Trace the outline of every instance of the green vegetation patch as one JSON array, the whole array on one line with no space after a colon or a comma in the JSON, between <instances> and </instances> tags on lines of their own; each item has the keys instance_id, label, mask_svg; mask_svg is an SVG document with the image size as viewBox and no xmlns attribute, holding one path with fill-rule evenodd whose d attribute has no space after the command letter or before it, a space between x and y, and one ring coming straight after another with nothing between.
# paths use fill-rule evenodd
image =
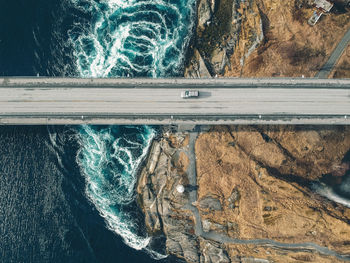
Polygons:
<instances>
[{"instance_id":1,"label":"green vegetation patch","mask_svg":"<svg viewBox=\"0 0 350 263\"><path fill-rule=\"evenodd\" d=\"M235 1L233 0L217 0L218 4L217 10L214 13L210 24L202 31L198 33L197 45L200 50L205 53L206 56L210 56L214 49L219 46L219 43L228 38L231 28L232 17L232 13L233 5Z\"/></svg>"}]
</instances>

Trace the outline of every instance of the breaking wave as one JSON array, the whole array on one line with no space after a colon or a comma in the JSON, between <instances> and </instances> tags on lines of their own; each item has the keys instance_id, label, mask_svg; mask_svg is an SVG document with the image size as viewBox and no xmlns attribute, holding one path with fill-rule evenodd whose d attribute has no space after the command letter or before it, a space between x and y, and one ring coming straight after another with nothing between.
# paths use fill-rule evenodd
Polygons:
<instances>
[{"instance_id":1,"label":"breaking wave","mask_svg":"<svg viewBox=\"0 0 350 263\"><path fill-rule=\"evenodd\" d=\"M184 58L192 31L194 20L195 0L100 0L71 0L76 7L93 19L85 24L78 23L68 32L69 38L73 46L78 70L83 77L154 77L177 76L182 74Z\"/></svg>"},{"instance_id":2,"label":"breaking wave","mask_svg":"<svg viewBox=\"0 0 350 263\"><path fill-rule=\"evenodd\" d=\"M155 135L155 130L147 126L117 126L103 127L81 126L78 136L78 141L80 145L80 150L77 156L77 161L86 180L86 194L95 206L101 215L105 220L109 229L121 236L126 244L131 247L138 250L145 249L155 258L161 258L165 256L147 248L150 242L151 238L141 231L140 227L142 219L137 219L137 213L131 208L136 206L135 199L135 186L137 179L137 169L145 156L152 140Z\"/></svg>"}]
</instances>

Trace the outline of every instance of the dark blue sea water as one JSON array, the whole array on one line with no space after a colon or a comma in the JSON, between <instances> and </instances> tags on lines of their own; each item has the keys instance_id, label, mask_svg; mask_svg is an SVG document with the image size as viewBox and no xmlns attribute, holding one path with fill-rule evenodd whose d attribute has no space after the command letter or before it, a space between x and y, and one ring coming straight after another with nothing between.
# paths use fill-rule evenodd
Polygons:
<instances>
[{"instance_id":1,"label":"dark blue sea water","mask_svg":"<svg viewBox=\"0 0 350 263\"><path fill-rule=\"evenodd\" d=\"M194 21L195 0L27 0L0 0L0 75L17 76L34 76L38 74L42 76L69 76L102 77L143 76L154 77L181 76L183 72L183 64Z\"/></svg>"},{"instance_id":2,"label":"dark blue sea water","mask_svg":"<svg viewBox=\"0 0 350 263\"><path fill-rule=\"evenodd\" d=\"M0 255L0 262L154 262L151 257L144 252L138 251L126 245L101 216L100 209L89 198L86 181L77 160L77 154L81 149L79 142L79 127L1 126L0 131ZM134 217L132 223L142 219L136 206L131 203L132 211L125 210L124 212ZM137 231L142 233L142 223Z\"/></svg>"},{"instance_id":3,"label":"dark blue sea water","mask_svg":"<svg viewBox=\"0 0 350 263\"><path fill-rule=\"evenodd\" d=\"M148 236L143 225L143 216L135 201L135 186L138 169L156 132L156 128L144 126L92 126L62 127L1 126L0 134L0 262L135 262L174 261L168 257L165 259L164 243L161 237L157 239ZM181 76L187 47L193 29L195 0L14 0L10 1L0 0L0 76L9 76L128 77L160 77Z\"/></svg>"}]
</instances>

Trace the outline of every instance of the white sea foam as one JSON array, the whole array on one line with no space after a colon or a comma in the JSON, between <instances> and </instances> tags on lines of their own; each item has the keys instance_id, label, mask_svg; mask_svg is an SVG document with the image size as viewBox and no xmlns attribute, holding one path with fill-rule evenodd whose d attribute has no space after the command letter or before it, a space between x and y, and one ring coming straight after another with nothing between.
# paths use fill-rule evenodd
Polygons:
<instances>
[{"instance_id":1,"label":"white sea foam","mask_svg":"<svg viewBox=\"0 0 350 263\"><path fill-rule=\"evenodd\" d=\"M159 253L151 249L147 248L145 248L145 251L153 258L158 260L167 258L169 256L161 253Z\"/></svg>"},{"instance_id":2,"label":"white sea foam","mask_svg":"<svg viewBox=\"0 0 350 263\"><path fill-rule=\"evenodd\" d=\"M143 76L157 77L178 74L182 68L183 64L185 51L189 41L194 23L194 14L195 0L181 0L174 2L159 0L153 1L149 0L139 1L106 0L100 1L90 0L86 1L78 0L71 0L76 7L90 14L93 18L89 28L84 28L79 24L68 32L71 41L73 45L77 68L81 75L85 77L100 77Z\"/></svg>"},{"instance_id":3,"label":"white sea foam","mask_svg":"<svg viewBox=\"0 0 350 263\"><path fill-rule=\"evenodd\" d=\"M146 154L151 141L155 134L151 128L145 127L138 132L145 132L144 136L145 140L132 143L130 149L127 144L123 146L122 143L123 138L114 138L116 136L110 128L102 129L95 129L89 126L83 126L82 130L79 134L79 142L81 146L77 159L86 180L86 194L105 220L109 229L121 236L126 244L133 248L138 250L146 248L150 241L150 237L144 236L139 236L136 234L138 226L135 224L135 220L126 212L124 212L124 207L129 204L134 200L135 194L134 190L137 179L137 170L140 163ZM148 249L150 254L160 258L161 254ZM131 151L136 149L134 145L138 145L137 152L131 153ZM121 167L113 166L112 163L122 166ZM131 140L125 140L126 142Z\"/></svg>"}]
</instances>

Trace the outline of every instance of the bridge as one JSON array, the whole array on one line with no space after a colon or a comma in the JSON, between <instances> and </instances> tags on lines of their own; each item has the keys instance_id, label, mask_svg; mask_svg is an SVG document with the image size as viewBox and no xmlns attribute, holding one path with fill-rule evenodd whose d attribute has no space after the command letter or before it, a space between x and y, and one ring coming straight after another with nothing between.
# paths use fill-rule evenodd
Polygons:
<instances>
[{"instance_id":1,"label":"bridge","mask_svg":"<svg viewBox=\"0 0 350 263\"><path fill-rule=\"evenodd\" d=\"M293 78L253 79L227 78L207 79L96 79L60 78L14 78L0 78L0 124L7 125L76 124L228 124L350 124L350 80ZM181 91L192 89L199 90L199 98L184 99L180 97Z\"/></svg>"}]
</instances>

